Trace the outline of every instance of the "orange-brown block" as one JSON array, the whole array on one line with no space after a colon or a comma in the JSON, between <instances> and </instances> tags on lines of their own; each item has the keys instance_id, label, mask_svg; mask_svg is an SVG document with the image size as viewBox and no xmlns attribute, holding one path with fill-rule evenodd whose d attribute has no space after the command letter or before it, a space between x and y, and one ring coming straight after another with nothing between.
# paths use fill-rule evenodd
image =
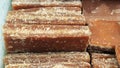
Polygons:
<instances>
[{"instance_id":1,"label":"orange-brown block","mask_svg":"<svg viewBox=\"0 0 120 68\"><path fill-rule=\"evenodd\" d=\"M83 5L83 13L85 16L87 20L97 20L95 19L100 20L115 21L120 21L120 3L119 5L120 1L120 0L82 0L83 2L82 1Z\"/></svg>"},{"instance_id":2,"label":"orange-brown block","mask_svg":"<svg viewBox=\"0 0 120 68\"><path fill-rule=\"evenodd\" d=\"M71 24L76 25L85 25L86 23L85 18L81 13L81 8L77 7L44 7L40 8L36 8L28 9L19 10L9 11L6 19L7 23L18 23L33 24L53 24L57 25L55 24L64 25L73 25Z\"/></svg>"},{"instance_id":3,"label":"orange-brown block","mask_svg":"<svg viewBox=\"0 0 120 68\"><path fill-rule=\"evenodd\" d=\"M7 51L8 52L40 52L57 51L85 51L88 45L88 43L89 37L91 33L88 26L79 26L75 25L77 26L65 25L38 25L32 24L34 25L22 24L10 24L6 23L4 26L3 30L4 32L4 38Z\"/></svg>"},{"instance_id":4,"label":"orange-brown block","mask_svg":"<svg viewBox=\"0 0 120 68\"><path fill-rule=\"evenodd\" d=\"M113 53L115 48L115 46L116 46L120 45L120 27L118 23L119 22L109 21L91 21L89 27L90 25L90 29L92 33L92 34L90 38L90 45L89 50L93 52L106 52Z\"/></svg>"},{"instance_id":5,"label":"orange-brown block","mask_svg":"<svg viewBox=\"0 0 120 68\"><path fill-rule=\"evenodd\" d=\"M82 4L80 0L12 0L12 7L14 10L23 9L31 8L42 7L82 7Z\"/></svg>"},{"instance_id":6,"label":"orange-brown block","mask_svg":"<svg viewBox=\"0 0 120 68\"><path fill-rule=\"evenodd\" d=\"M118 64L116 59L114 55L106 54L92 53L92 68L118 68Z\"/></svg>"},{"instance_id":7,"label":"orange-brown block","mask_svg":"<svg viewBox=\"0 0 120 68\"><path fill-rule=\"evenodd\" d=\"M24 68L22 67L29 68L34 68L32 67L39 68L43 67L45 68L47 67L52 68L56 68L60 67L61 68L65 67L70 68L90 68L90 63L89 65L90 59L90 57L88 53L86 52L69 52L63 53L63 52L61 53L42 53L44 54L36 53L26 53L14 54L10 54L6 55L4 59L5 67L6 68L17 68L21 67Z\"/></svg>"}]
</instances>

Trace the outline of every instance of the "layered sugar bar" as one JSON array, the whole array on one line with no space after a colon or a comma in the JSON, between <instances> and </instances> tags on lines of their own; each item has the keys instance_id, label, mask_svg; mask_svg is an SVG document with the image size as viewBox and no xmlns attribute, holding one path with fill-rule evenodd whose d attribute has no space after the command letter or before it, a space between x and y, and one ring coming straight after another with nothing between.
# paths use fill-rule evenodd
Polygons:
<instances>
[{"instance_id":1,"label":"layered sugar bar","mask_svg":"<svg viewBox=\"0 0 120 68\"><path fill-rule=\"evenodd\" d=\"M22 24L10 24L6 23L3 28L4 34L4 38L7 52L40 52L57 51L85 51L88 45L88 41L89 37L91 34L91 33L88 26L82 26L72 25L74 26L68 25L38 25L32 24L34 25Z\"/></svg>"},{"instance_id":2,"label":"layered sugar bar","mask_svg":"<svg viewBox=\"0 0 120 68\"><path fill-rule=\"evenodd\" d=\"M71 24L78 25L85 25L86 23L85 18L81 13L81 9L78 7L44 7L46 8L42 7L44 8L39 8L27 9L19 10L9 11L7 17L6 21L9 23L19 23L34 24L57 24L62 25L60 24L71 25Z\"/></svg>"},{"instance_id":3,"label":"layered sugar bar","mask_svg":"<svg viewBox=\"0 0 120 68\"><path fill-rule=\"evenodd\" d=\"M56 63L63 62L77 62L75 63L83 61L84 62L88 62L89 64L90 60L90 57L88 53L86 52L57 52L55 53L25 53L11 54L7 54L4 59L4 61L5 65L14 64L20 64L21 63L30 64L34 63L32 64L36 63L41 64L39 63L44 63L51 62L52 64L52 62Z\"/></svg>"},{"instance_id":4,"label":"layered sugar bar","mask_svg":"<svg viewBox=\"0 0 120 68\"><path fill-rule=\"evenodd\" d=\"M23 68L21 67L30 68L34 68L32 67L39 68L37 67L42 68L40 67L44 68L42 67L46 68L47 67L52 68L56 68L60 67L63 68L61 67L74 68L82 68L80 67L85 68L90 68L90 63L89 65L90 59L90 57L88 53L86 52L68 52L64 53L63 52L59 53L41 53L43 54L37 53L24 53L14 54L10 54L6 55L4 59L5 67L6 68L15 68L13 67L20 68L18 67Z\"/></svg>"},{"instance_id":5,"label":"layered sugar bar","mask_svg":"<svg viewBox=\"0 0 120 68\"><path fill-rule=\"evenodd\" d=\"M14 10L23 9L31 8L42 7L82 7L82 4L80 0L12 0L12 7Z\"/></svg>"},{"instance_id":6,"label":"layered sugar bar","mask_svg":"<svg viewBox=\"0 0 120 68\"><path fill-rule=\"evenodd\" d=\"M90 31L91 29L92 34L90 38L90 43L89 41L90 47L88 48L90 51L91 52L105 52L106 54L106 52L110 53L114 53L115 46L116 46L120 45L120 27L118 23L119 22L109 21L94 21L89 23L91 24L89 25L90 27Z\"/></svg>"},{"instance_id":7,"label":"layered sugar bar","mask_svg":"<svg viewBox=\"0 0 120 68\"><path fill-rule=\"evenodd\" d=\"M72 63L73 62L70 63L66 62L68 63L64 62L62 63L53 63L55 64L50 63L38 64L16 64L6 65L5 68L91 68L90 64L86 62Z\"/></svg>"},{"instance_id":8,"label":"layered sugar bar","mask_svg":"<svg viewBox=\"0 0 120 68\"><path fill-rule=\"evenodd\" d=\"M40 7L42 8L37 8L27 9L17 10L9 11L8 15L11 15L19 13L20 14L21 13L34 15L34 14L38 15L36 14L43 16L48 16L46 15L55 16L76 16L81 15L81 8L79 7Z\"/></svg>"},{"instance_id":9,"label":"layered sugar bar","mask_svg":"<svg viewBox=\"0 0 120 68\"><path fill-rule=\"evenodd\" d=\"M96 20L96 19L100 20L115 21L120 21L120 3L119 5L120 1L120 0L114 0L116 1L112 0L83 0L82 4L83 2L83 13L85 16L87 20Z\"/></svg>"},{"instance_id":10,"label":"layered sugar bar","mask_svg":"<svg viewBox=\"0 0 120 68\"><path fill-rule=\"evenodd\" d=\"M118 65L117 61L114 55L107 54L93 53L92 54L92 68L119 68Z\"/></svg>"},{"instance_id":11,"label":"layered sugar bar","mask_svg":"<svg viewBox=\"0 0 120 68\"><path fill-rule=\"evenodd\" d=\"M120 68L120 45L115 47L116 57Z\"/></svg>"}]
</instances>

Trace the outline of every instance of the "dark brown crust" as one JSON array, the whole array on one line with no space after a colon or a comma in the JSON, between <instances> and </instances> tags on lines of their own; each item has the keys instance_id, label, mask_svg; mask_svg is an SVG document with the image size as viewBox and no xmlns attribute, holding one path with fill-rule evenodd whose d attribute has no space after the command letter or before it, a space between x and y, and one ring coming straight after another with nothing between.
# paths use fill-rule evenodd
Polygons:
<instances>
[{"instance_id":1,"label":"dark brown crust","mask_svg":"<svg viewBox=\"0 0 120 68\"><path fill-rule=\"evenodd\" d=\"M88 47L88 51L91 53L106 53L115 54L115 53L114 49L110 48L102 48L98 46L89 45Z\"/></svg>"},{"instance_id":2,"label":"dark brown crust","mask_svg":"<svg viewBox=\"0 0 120 68\"><path fill-rule=\"evenodd\" d=\"M10 37L6 35L3 36L5 36L5 40L6 44L5 42L6 48L8 53L17 52L51 52L66 51L64 52L69 51L85 51L87 47L87 44L86 44L88 41L87 42L88 38L89 37L80 37L72 38L74 37L64 38L66 37L58 38L52 38L54 39L50 38L41 38L29 37L25 39L21 40L23 39L17 39L13 40L12 37ZM82 42L80 41L81 39L82 41ZM59 40L59 44L58 42Z\"/></svg>"}]
</instances>

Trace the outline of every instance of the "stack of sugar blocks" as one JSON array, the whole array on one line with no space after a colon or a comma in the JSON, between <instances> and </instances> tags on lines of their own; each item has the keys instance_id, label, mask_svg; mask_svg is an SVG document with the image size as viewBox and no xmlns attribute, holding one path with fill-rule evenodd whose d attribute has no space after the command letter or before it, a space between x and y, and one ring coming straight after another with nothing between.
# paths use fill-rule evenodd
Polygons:
<instances>
[{"instance_id":1,"label":"stack of sugar blocks","mask_svg":"<svg viewBox=\"0 0 120 68\"><path fill-rule=\"evenodd\" d=\"M3 59L5 66L5 68L92 68L119 68L120 60L120 54L119 56L120 50L120 5L120 1L118 0L115 1L113 0L64 0L12 0L12 10L8 12L5 25L3 27L3 32L5 44L6 51L7 53L4 59Z\"/></svg>"}]
</instances>

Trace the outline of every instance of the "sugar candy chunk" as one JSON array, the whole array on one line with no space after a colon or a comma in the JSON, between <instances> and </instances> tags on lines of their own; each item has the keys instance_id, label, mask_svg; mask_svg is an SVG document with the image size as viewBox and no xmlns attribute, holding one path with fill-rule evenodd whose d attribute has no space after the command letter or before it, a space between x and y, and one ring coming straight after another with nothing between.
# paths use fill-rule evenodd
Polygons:
<instances>
[{"instance_id":1,"label":"sugar candy chunk","mask_svg":"<svg viewBox=\"0 0 120 68\"><path fill-rule=\"evenodd\" d=\"M67 53L63 52L58 52L60 53L26 53L10 54L6 55L4 59L5 67L6 68L15 68L13 67L18 68L23 68L21 67L30 68L34 68L32 67L39 68L37 67L42 68L40 67L44 68L43 67L45 68L47 67L52 68L56 68L61 67L61 68L65 67L72 68L90 68L90 63L89 65L90 59L90 57L88 53L86 52L65 52Z\"/></svg>"},{"instance_id":2,"label":"sugar candy chunk","mask_svg":"<svg viewBox=\"0 0 120 68\"><path fill-rule=\"evenodd\" d=\"M18 13L16 12L20 13L24 13L24 14L28 13L34 15L35 14L44 15L42 16L52 15L52 16L56 15L59 16L57 15L66 16L74 16L81 15L81 8L79 7L40 7L42 8L37 8L27 9L17 10L9 11L8 15L9 14L12 15Z\"/></svg>"},{"instance_id":3,"label":"sugar candy chunk","mask_svg":"<svg viewBox=\"0 0 120 68\"><path fill-rule=\"evenodd\" d=\"M103 52L107 53L105 52L110 53L114 53L115 46L116 46L120 45L120 27L118 23L119 22L111 21L94 21L89 23L91 24L89 25L90 27L90 31L91 29L92 34L90 38L90 42L89 43L90 45L88 49L90 50L88 51L95 52Z\"/></svg>"},{"instance_id":4,"label":"sugar candy chunk","mask_svg":"<svg viewBox=\"0 0 120 68\"><path fill-rule=\"evenodd\" d=\"M97 20L95 19L99 20L114 21L120 21L120 3L119 5L120 1L120 0L83 0L82 4L83 2L83 13L85 16L87 20Z\"/></svg>"},{"instance_id":5,"label":"sugar candy chunk","mask_svg":"<svg viewBox=\"0 0 120 68\"><path fill-rule=\"evenodd\" d=\"M12 0L12 7L14 10L23 9L33 8L40 7L82 7L82 4L80 0Z\"/></svg>"},{"instance_id":6,"label":"sugar candy chunk","mask_svg":"<svg viewBox=\"0 0 120 68\"><path fill-rule=\"evenodd\" d=\"M23 64L25 63L21 64L14 64L6 65L5 68L91 68L90 64L86 62L73 63L71 62L64 62L60 63L50 63L38 64L34 63L36 64Z\"/></svg>"},{"instance_id":7,"label":"sugar candy chunk","mask_svg":"<svg viewBox=\"0 0 120 68\"><path fill-rule=\"evenodd\" d=\"M120 45L115 47L116 57L120 68Z\"/></svg>"},{"instance_id":8,"label":"sugar candy chunk","mask_svg":"<svg viewBox=\"0 0 120 68\"><path fill-rule=\"evenodd\" d=\"M88 41L89 37L91 34L90 30L89 30L88 26L81 26L73 25L75 26L67 25L38 25L32 24L34 25L22 24L10 24L6 23L3 28L4 34L4 38L7 52L14 52L12 53L17 52L40 52L57 51L85 51L88 45Z\"/></svg>"},{"instance_id":9,"label":"sugar candy chunk","mask_svg":"<svg viewBox=\"0 0 120 68\"><path fill-rule=\"evenodd\" d=\"M90 63L88 62L90 62L90 57L88 53L86 52L60 52L52 53L54 52L50 53L52 52L48 53L23 53L11 54L7 54L4 59L5 66L6 65L13 64L17 64L24 63L28 64L32 63L30 64L35 63L43 63L52 62L56 63L61 62L76 62L76 63L81 61L86 62Z\"/></svg>"},{"instance_id":10,"label":"sugar candy chunk","mask_svg":"<svg viewBox=\"0 0 120 68\"><path fill-rule=\"evenodd\" d=\"M118 64L116 59L114 55L107 54L93 53L92 54L92 68L118 68Z\"/></svg>"},{"instance_id":11,"label":"sugar candy chunk","mask_svg":"<svg viewBox=\"0 0 120 68\"><path fill-rule=\"evenodd\" d=\"M9 11L6 19L7 23L17 23L32 24L53 24L51 25L56 24L63 25L61 24L68 25L72 25L70 24L79 25L85 25L86 23L85 18L81 13L81 9L78 7L44 7L46 8L42 7L44 8L39 8L27 9L19 10Z\"/></svg>"}]
</instances>

